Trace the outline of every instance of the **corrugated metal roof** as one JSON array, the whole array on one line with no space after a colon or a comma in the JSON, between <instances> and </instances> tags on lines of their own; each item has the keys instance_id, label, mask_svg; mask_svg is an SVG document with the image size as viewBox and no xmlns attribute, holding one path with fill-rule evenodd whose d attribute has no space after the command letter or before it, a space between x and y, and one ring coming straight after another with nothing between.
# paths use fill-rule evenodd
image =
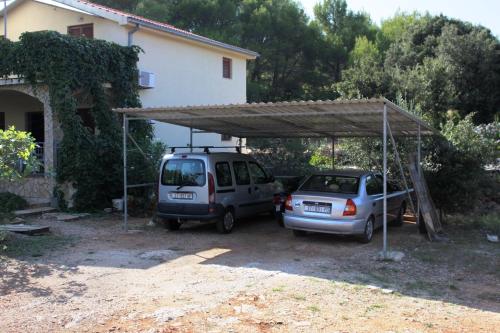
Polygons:
<instances>
[{"instance_id":1,"label":"corrugated metal roof","mask_svg":"<svg viewBox=\"0 0 500 333\"><path fill-rule=\"evenodd\" d=\"M253 103L198 106L147 108L120 108L113 111L132 117L138 117L197 129L211 132L246 138L259 137L373 137L382 135L383 127L383 115L384 105L387 106L388 119L393 135L398 136L416 136L420 125L421 135L430 135L438 133L422 120L406 111L384 98L377 99L308 101L265 103Z\"/></svg>"}]
</instances>

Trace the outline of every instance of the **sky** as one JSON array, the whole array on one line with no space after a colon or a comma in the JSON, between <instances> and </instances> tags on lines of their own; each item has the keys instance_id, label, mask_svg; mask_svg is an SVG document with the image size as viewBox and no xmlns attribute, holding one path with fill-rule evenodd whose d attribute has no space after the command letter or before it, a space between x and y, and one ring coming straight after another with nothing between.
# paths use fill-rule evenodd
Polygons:
<instances>
[{"instance_id":1,"label":"sky","mask_svg":"<svg viewBox=\"0 0 500 333\"><path fill-rule=\"evenodd\" d=\"M490 29L495 36L500 37L500 0L478 0L474 1L468 0L347 0L349 9L356 11L363 11L367 12L375 23L380 24L381 20L392 16L396 11L411 12L415 11L424 12L428 12L431 14L443 14L450 17L459 19L484 26ZM319 0L298 0L303 6L307 14L311 17L313 16L313 7Z\"/></svg>"}]
</instances>

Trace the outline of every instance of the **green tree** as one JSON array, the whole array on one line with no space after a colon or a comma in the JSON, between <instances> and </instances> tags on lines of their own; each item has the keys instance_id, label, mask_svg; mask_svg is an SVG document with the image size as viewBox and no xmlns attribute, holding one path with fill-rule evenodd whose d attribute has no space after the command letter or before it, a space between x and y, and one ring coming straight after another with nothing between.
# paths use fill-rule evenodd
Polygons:
<instances>
[{"instance_id":1,"label":"green tree","mask_svg":"<svg viewBox=\"0 0 500 333\"><path fill-rule=\"evenodd\" d=\"M394 16L383 21L380 27L380 29L377 33L376 38L377 45L380 50L385 53L392 43L399 41L409 29L420 21L425 20L427 16L423 16L417 12L414 12L410 14L402 12L397 12Z\"/></svg>"},{"instance_id":2,"label":"green tree","mask_svg":"<svg viewBox=\"0 0 500 333\"><path fill-rule=\"evenodd\" d=\"M22 131L17 131L13 126L6 130L0 130L0 180L6 180L11 181L20 178L34 170L38 164L34 151L36 147L35 140L29 133Z\"/></svg>"},{"instance_id":3,"label":"green tree","mask_svg":"<svg viewBox=\"0 0 500 333\"><path fill-rule=\"evenodd\" d=\"M318 87L323 74L316 71L316 64L319 56L322 37L319 30L308 24L308 18L304 12L293 0L247 0L243 2L239 17L242 25L242 45L260 53L260 57L248 64L248 100L253 101L268 101L300 99L305 97L304 85ZM314 89L309 89L310 93Z\"/></svg>"},{"instance_id":4,"label":"green tree","mask_svg":"<svg viewBox=\"0 0 500 333\"><path fill-rule=\"evenodd\" d=\"M355 46L350 55L350 67L343 71L343 80L337 84L337 89L341 97L346 98L369 98L382 95L387 91L388 79L384 71L382 64L382 55L375 42L369 41L365 36L357 37Z\"/></svg>"},{"instance_id":5,"label":"green tree","mask_svg":"<svg viewBox=\"0 0 500 333\"><path fill-rule=\"evenodd\" d=\"M356 40L359 36L365 36L370 40L374 40L376 35L377 29L372 23L368 15L361 12L354 12L348 9L346 0L326 0L318 3L314 8L315 18L325 34L330 47L327 50L329 59L326 59L333 71L333 81L339 81L341 73L348 61L349 54L355 46Z\"/></svg>"},{"instance_id":6,"label":"green tree","mask_svg":"<svg viewBox=\"0 0 500 333\"><path fill-rule=\"evenodd\" d=\"M239 44L239 39L240 35L237 15L242 2L241 0L166 0L141 0L137 7L136 13L143 16L172 24L179 28L187 30L208 37L231 43Z\"/></svg>"},{"instance_id":7,"label":"green tree","mask_svg":"<svg viewBox=\"0 0 500 333\"><path fill-rule=\"evenodd\" d=\"M141 0L94 0L92 2L113 8L125 11L132 13L135 12L136 9Z\"/></svg>"}]
</instances>

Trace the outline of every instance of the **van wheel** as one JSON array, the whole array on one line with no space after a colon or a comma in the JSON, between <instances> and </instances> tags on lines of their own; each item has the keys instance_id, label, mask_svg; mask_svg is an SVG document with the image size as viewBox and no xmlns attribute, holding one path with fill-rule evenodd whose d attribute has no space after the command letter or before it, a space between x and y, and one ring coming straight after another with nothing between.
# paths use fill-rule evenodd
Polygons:
<instances>
[{"instance_id":1,"label":"van wheel","mask_svg":"<svg viewBox=\"0 0 500 333\"><path fill-rule=\"evenodd\" d=\"M166 222L166 226L169 231L175 231L179 230L181 223L174 219L168 219Z\"/></svg>"},{"instance_id":2,"label":"van wheel","mask_svg":"<svg viewBox=\"0 0 500 333\"><path fill-rule=\"evenodd\" d=\"M367 220L365 227L364 233L363 234L359 239L360 242L363 243L368 243L372 240L374 229L374 219L375 218L371 217Z\"/></svg>"},{"instance_id":3,"label":"van wheel","mask_svg":"<svg viewBox=\"0 0 500 333\"><path fill-rule=\"evenodd\" d=\"M229 233L233 230L235 222L234 214L232 210L228 209L229 210L226 210L223 216L217 220L216 225L218 232L221 233L225 234Z\"/></svg>"}]
</instances>

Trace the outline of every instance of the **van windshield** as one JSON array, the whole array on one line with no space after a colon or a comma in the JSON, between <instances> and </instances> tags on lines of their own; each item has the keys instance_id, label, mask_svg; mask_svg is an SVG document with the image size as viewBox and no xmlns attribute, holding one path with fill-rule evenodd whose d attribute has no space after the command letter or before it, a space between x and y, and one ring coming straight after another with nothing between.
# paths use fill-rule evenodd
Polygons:
<instances>
[{"instance_id":1,"label":"van windshield","mask_svg":"<svg viewBox=\"0 0 500 333\"><path fill-rule=\"evenodd\" d=\"M204 186L206 182L206 176L205 165L202 160L192 159L173 159L167 161L164 165L161 179L162 185L177 186Z\"/></svg>"}]
</instances>

